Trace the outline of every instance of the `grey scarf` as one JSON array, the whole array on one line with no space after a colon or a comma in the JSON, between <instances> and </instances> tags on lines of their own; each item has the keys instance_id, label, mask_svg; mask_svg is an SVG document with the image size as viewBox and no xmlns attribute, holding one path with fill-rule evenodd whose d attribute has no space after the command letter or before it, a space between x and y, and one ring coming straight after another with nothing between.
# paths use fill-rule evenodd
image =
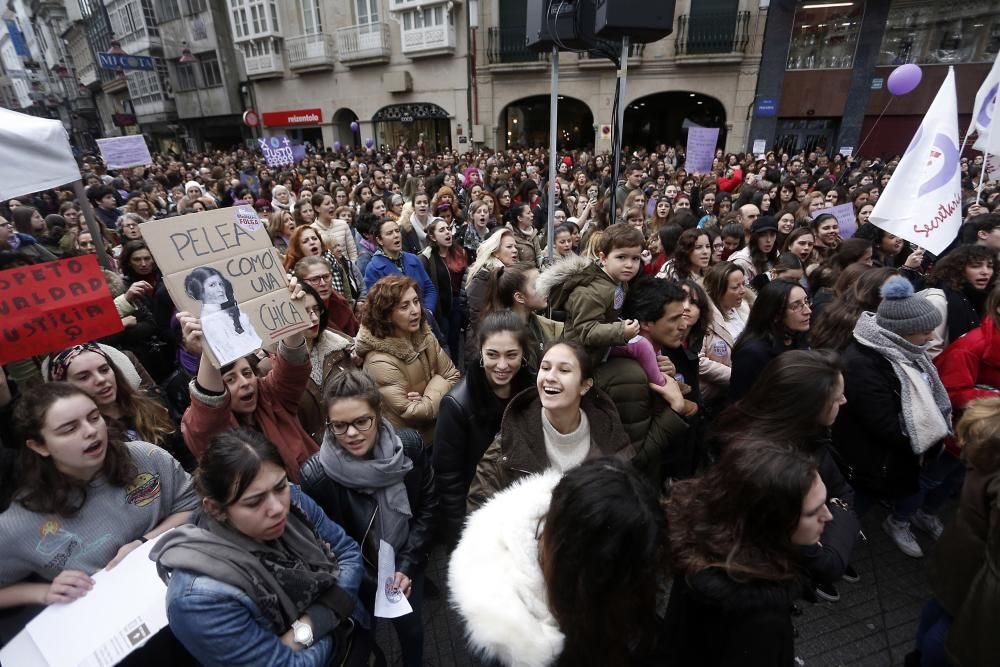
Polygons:
<instances>
[{"instance_id":1,"label":"grey scarf","mask_svg":"<svg viewBox=\"0 0 1000 667\"><path fill-rule=\"evenodd\" d=\"M854 338L862 345L874 350L887 359L900 382L903 425L915 454L922 454L950 433L951 403L935 367L923 347L913 345L900 336L877 325L874 313L863 311L854 329Z\"/></svg>"},{"instance_id":2,"label":"grey scarf","mask_svg":"<svg viewBox=\"0 0 1000 667\"><path fill-rule=\"evenodd\" d=\"M359 459L346 452L336 441L330 430L326 431L319 455L319 460L327 476L344 487L375 496L381 529L379 537L389 543L397 553L405 544L409 530L409 520L412 514L405 486L403 482L405 476L413 467L413 462L404 455L402 444L390 423L383 418L379 427L378 438L372 450L373 459Z\"/></svg>"},{"instance_id":3,"label":"grey scarf","mask_svg":"<svg viewBox=\"0 0 1000 667\"><path fill-rule=\"evenodd\" d=\"M334 556L318 536L306 517L294 504L288 513L285 531L279 539L264 543L253 540L202 512L196 512L193 523L176 528L156 545L149 557L156 562L161 578L167 580L169 571L176 569L187 570L237 587L250 597L269 621L272 630L280 635L314 602L321 601L345 618L351 612L349 600L336 585L339 567Z\"/></svg>"}]
</instances>

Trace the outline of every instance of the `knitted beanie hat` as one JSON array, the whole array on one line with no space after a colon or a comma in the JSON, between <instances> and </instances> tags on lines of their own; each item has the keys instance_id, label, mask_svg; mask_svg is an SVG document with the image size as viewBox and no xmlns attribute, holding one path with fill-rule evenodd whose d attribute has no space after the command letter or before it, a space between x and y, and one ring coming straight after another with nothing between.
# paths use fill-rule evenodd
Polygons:
<instances>
[{"instance_id":1,"label":"knitted beanie hat","mask_svg":"<svg viewBox=\"0 0 1000 667\"><path fill-rule=\"evenodd\" d=\"M876 314L876 323L881 327L900 336L904 336L934 330L942 321L941 313L922 295L914 294L912 284L904 277L894 275L883 285L880 291L882 298Z\"/></svg>"}]
</instances>

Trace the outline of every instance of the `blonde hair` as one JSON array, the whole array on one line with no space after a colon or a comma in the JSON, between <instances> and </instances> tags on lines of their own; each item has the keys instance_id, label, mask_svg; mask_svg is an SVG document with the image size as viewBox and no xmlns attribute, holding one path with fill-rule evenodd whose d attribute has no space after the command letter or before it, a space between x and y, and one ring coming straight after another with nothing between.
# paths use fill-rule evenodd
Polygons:
<instances>
[{"instance_id":1,"label":"blonde hair","mask_svg":"<svg viewBox=\"0 0 1000 667\"><path fill-rule=\"evenodd\" d=\"M1000 467L1000 396L991 396L974 400L968 404L956 428L956 436L963 450L964 459L984 473L990 473Z\"/></svg>"},{"instance_id":2,"label":"blonde hair","mask_svg":"<svg viewBox=\"0 0 1000 667\"><path fill-rule=\"evenodd\" d=\"M599 261L599 250L603 243L604 231L602 230L594 230L591 234L583 251L583 256L594 261Z\"/></svg>"},{"instance_id":3,"label":"blonde hair","mask_svg":"<svg viewBox=\"0 0 1000 667\"><path fill-rule=\"evenodd\" d=\"M499 249L505 236L509 236L513 237L513 233L510 229L503 227L496 230L481 243L476 254L476 259L469 269L466 276L466 288L470 285L478 273L483 269L495 270L504 265L494 255Z\"/></svg>"}]
</instances>

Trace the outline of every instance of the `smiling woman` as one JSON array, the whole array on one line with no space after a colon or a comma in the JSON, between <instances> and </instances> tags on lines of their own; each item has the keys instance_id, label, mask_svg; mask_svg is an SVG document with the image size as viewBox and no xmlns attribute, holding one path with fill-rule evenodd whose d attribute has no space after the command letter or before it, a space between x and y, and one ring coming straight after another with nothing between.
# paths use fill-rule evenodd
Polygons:
<instances>
[{"instance_id":1,"label":"smiling woman","mask_svg":"<svg viewBox=\"0 0 1000 667\"><path fill-rule=\"evenodd\" d=\"M609 397L594 386L592 364L586 350L576 342L558 341L548 346L540 364L535 387L526 389L513 398L505 412L499 433L480 461L468 493L467 505L470 512L478 508L499 491L526 476L551 468L564 472L589 459L612 456L631 462L635 452L625 432L616 407Z\"/></svg>"}]
</instances>

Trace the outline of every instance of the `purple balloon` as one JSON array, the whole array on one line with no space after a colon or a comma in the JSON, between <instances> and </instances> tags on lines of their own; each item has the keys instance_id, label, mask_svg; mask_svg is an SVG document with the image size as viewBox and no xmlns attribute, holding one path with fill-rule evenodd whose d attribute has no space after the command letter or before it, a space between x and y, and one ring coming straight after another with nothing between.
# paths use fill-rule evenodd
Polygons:
<instances>
[{"instance_id":1,"label":"purple balloon","mask_svg":"<svg viewBox=\"0 0 1000 667\"><path fill-rule=\"evenodd\" d=\"M370 149L374 146L375 141L370 137L365 139L365 146Z\"/></svg>"},{"instance_id":2,"label":"purple balloon","mask_svg":"<svg viewBox=\"0 0 1000 667\"><path fill-rule=\"evenodd\" d=\"M359 125L357 121L352 121L350 125L352 132L358 132L359 130Z\"/></svg>"},{"instance_id":3,"label":"purple balloon","mask_svg":"<svg viewBox=\"0 0 1000 667\"><path fill-rule=\"evenodd\" d=\"M899 96L904 95L914 90L920 82L922 78L922 70L917 64L905 64L894 69L888 78L887 87L890 93L895 96Z\"/></svg>"},{"instance_id":4,"label":"purple balloon","mask_svg":"<svg viewBox=\"0 0 1000 667\"><path fill-rule=\"evenodd\" d=\"M341 151L342 146L341 142L337 141L335 141L333 145L335 151L337 152Z\"/></svg>"}]
</instances>

